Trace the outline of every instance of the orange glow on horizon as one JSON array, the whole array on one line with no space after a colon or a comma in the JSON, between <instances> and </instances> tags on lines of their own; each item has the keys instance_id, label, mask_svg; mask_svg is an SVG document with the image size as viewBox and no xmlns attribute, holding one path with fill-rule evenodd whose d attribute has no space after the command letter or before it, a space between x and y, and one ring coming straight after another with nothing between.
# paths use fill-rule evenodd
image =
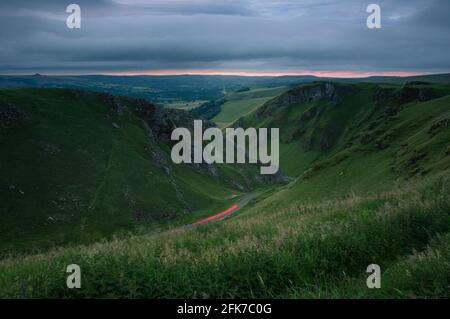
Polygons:
<instances>
[{"instance_id":1,"label":"orange glow on horizon","mask_svg":"<svg viewBox=\"0 0 450 319\"><path fill-rule=\"evenodd\" d=\"M138 76L153 75L157 76L172 75L213 75L236 76L312 76L321 77L344 78L361 78L373 76L406 76L425 75L429 73L411 72L367 72L363 73L351 72L323 72L319 71L311 72L263 72L241 71L225 71L203 70L157 70L153 71L143 71L121 72L115 72L101 73L105 75L120 76Z\"/></svg>"}]
</instances>

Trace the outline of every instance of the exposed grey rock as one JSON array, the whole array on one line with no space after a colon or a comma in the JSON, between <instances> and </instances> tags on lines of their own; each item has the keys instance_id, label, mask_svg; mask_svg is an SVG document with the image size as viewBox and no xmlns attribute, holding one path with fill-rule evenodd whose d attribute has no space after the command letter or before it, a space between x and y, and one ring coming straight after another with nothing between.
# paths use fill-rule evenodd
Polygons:
<instances>
[{"instance_id":1,"label":"exposed grey rock","mask_svg":"<svg viewBox=\"0 0 450 319\"><path fill-rule=\"evenodd\" d=\"M170 141L171 133L176 127L174 121L169 117L166 111L159 107L154 104L142 99L138 99L140 100L136 100L136 105L133 110L134 113L146 123L145 127L147 132L150 136L162 139L166 141Z\"/></svg>"},{"instance_id":2,"label":"exposed grey rock","mask_svg":"<svg viewBox=\"0 0 450 319\"><path fill-rule=\"evenodd\" d=\"M337 103L337 93L336 87L334 83L324 82L320 82L312 85L308 85L302 86L296 89L291 90L281 95L278 100L274 103L267 104L259 109L257 115L270 114L274 110L278 108L289 104L296 103L304 103L317 101L322 100L326 100L331 101L333 105Z\"/></svg>"}]
</instances>

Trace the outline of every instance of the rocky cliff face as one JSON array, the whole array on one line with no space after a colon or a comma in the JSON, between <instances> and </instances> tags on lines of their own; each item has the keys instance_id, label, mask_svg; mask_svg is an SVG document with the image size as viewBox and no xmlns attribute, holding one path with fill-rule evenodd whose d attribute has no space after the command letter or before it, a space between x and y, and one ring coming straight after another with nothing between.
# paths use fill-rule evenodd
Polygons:
<instances>
[{"instance_id":1,"label":"rocky cliff face","mask_svg":"<svg viewBox=\"0 0 450 319\"><path fill-rule=\"evenodd\" d=\"M172 168L170 161L160 148L155 145L154 141L161 141L172 146L175 142L171 140L171 134L174 129L178 127L184 127L193 132L193 125L196 118L194 114L182 110L166 109L160 107L143 99L133 100L128 104L131 110L138 118L142 119L144 129L145 129L150 142L149 150L154 161L161 165L170 179ZM245 183L240 183L232 179L228 179L218 165L205 163L197 164L192 160L192 164L186 164L202 174L224 182L240 190L247 190L253 188L255 185L281 183L286 183L286 178L280 173L270 175L260 176L258 166L248 164L238 169L244 178ZM207 120L202 120L203 130L216 125ZM114 103L125 104L119 100L115 99ZM112 109L118 109L113 103Z\"/></svg>"},{"instance_id":2,"label":"rocky cliff face","mask_svg":"<svg viewBox=\"0 0 450 319\"><path fill-rule=\"evenodd\" d=\"M283 106L295 103L304 103L325 100L331 101L334 105L337 102L338 98L336 85L333 83L323 82L319 82L311 85L306 85L289 91L283 94L274 102L272 101L259 109L258 114L263 116L270 115L272 111Z\"/></svg>"},{"instance_id":3,"label":"rocky cliff face","mask_svg":"<svg viewBox=\"0 0 450 319\"><path fill-rule=\"evenodd\" d=\"M153 138L157 138L165 141L169 141L172 130L176 127L175 120L179 121L181 116L174 116L174 120L169 116L169 112L154 104L143 99L127 99L105 93L101 93L100 96L103 102L107 106L109 114L114 115L122 116L125 110L125 104L128 104L129 109L138 117L143 120L144 126L149 136Z\"/></svg>"},{"instance_id":4,"label":"rocky cliff face","mask_svg":"<svg viewBox=\"0 0 450 319\"><path fill-rule=\"evenodd\" d=\"M171 140L171 134L174 129L178 127L185 127L192 131L195 118L193 114L182 110L170 109L166 109L142 99L138 99L133 101L132 112L144 121L149 130L149 134L154 137L167 142ZM206 120L202 120L204 129L214 126L214 124Z\"/></svg>"},{"instance_id":5,"label":"rocky cliff face","mask_svg":"<svg viewBox=\"0 0 450 319\"><path fill-rule=\"evenodd\" d=\"M444 94L433 88L429 87L412 86L408 84L399 89L393 88L389 88L377 87L374 95L374 99L376 103L380 104L391 105L395 105L408 103L413 102L425 102L444 95Z\"/></svg>"},{"instance_id":6,"label":"rocky cliff face","mask_svg":"<svg viewBox=\"0 0 450 319\"><path fill-rule=\"evenodd\" d=\"M176 125L172 119L168 115L166 111L159 107L145 100L140 99L135 102L136 106L133 108L133 112L147 124L150 130L149 135L166 141L170 140L172 130L176 128Z\"/></svg>"}]
</instances>

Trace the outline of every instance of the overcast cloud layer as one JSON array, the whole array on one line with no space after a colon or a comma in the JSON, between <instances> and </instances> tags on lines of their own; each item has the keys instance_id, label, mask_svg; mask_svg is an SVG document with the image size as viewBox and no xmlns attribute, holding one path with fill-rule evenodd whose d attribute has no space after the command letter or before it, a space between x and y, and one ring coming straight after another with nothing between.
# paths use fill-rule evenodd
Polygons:
<instances>
[{"instance_id":1,"label":"overcast cloud layer","mask_svg":"<svg viewBox=\"0 0 450 319\"><path fill-rule=\"evenodd\" d=\"M209 70L220 71L302 73L315 72L450 72L450 0L444 0L247 0L81 0L61 1L53 0L17 0L0 2L0 74L42 73L65 74L127 72L139 72L159 70ZM369 3L378 3L382 9L382 29L371 30L366 27L366 8ZM68 29L66 25L66 6L71 3L80 4L82 11L82 29Z\"/></svg>"}]
</instances>

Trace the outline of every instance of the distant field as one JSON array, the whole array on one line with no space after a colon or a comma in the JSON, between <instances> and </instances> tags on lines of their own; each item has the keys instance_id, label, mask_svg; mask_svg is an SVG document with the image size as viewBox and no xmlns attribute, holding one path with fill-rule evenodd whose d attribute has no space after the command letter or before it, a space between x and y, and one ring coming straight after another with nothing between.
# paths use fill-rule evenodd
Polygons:
<instances>
[{"instance_id":1,"label":"distant field","mask_svg":"<svg viewBox=\"0 0 450 319\"><path fill-rule=\"evenodd\" d=\"M234 92L229 94L224 98L228 101L221 106L221 112L212 119L219 127L225 127L231 124L239 118L252 112L271 99L277 96L283 92L286 88L260 88L242 92Z\"/></svg>"},{"instance_id":2,"label":"distant field","mask_svg":"<svg viewBox=\"0 0 450 319\"><path fill-rule=\"evenodd\" d=\"M199 100L195 100L197 101L176 101L165 104L164 105L165 108L181 109L186 110L190 110L198 107L208 101Z\"/></svg>"}]
</instances>

